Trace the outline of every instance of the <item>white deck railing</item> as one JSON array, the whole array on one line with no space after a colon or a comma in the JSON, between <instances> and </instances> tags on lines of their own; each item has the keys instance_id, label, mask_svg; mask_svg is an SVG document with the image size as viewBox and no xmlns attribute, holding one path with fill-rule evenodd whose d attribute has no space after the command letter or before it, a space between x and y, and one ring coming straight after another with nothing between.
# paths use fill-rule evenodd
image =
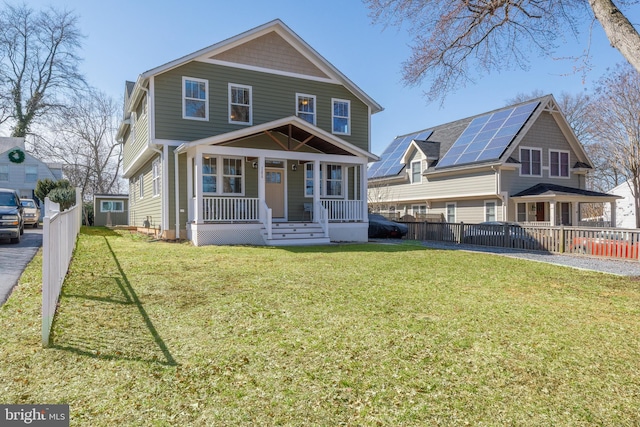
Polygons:
<instances>
[{"instance_id":1,"label":"white deck railing","mask_svg":"<svg viewBox=\"0 0 640 427\"><path fill-rule=\"evenodd\" d=\"M43 250L42 273L42 346L48 346L50 333L62 285L66 275L76 243L76 238L80 229L82 214L81 192L76 188L76 205L61 213L59 204L50 201L48 196L45 200L45 215L43 221Z\"/></svg>"},{"instance_id":2,"label":"white deck railing","mask_svg":"<svg viewBox=\"0 0 640 427\"><path fill-rule=\"evenodd\" d=\"M256 198L224 197L203 197L203 206L202 219L206 222L255 222L260 220L260 199Z\"/></svg>"},{"instance_id":3,"label":"white deck railing","mask_svg":"<svg viewBox=\"0 0 640 427\"><path fill-rule=\"evenodd\" d=\"M526 227L551 227L551 222L549 221L528 221L523 222L518 222L518 224L519 224Z\"/></svg>"},{"instance_id":4,"label":"white deck railing","mask_svg":"<svg viewBox=\"0 0 640 427\"><path fill-rule=\"evenodd\" d=\"M265 228L267 236L267 239L272 240L272 227L273 229L272 220L272 209L268 207L268 205L263 201L261 205L262 213L262 218L263 218L262 222Z\"/></svg>"},{"instance_id":5,"label":"white deck railing","mask_svg":"<svg viewBox=\"0 0 640 427\"><path fill-rule=\"evenodd\" d=\"M323 199L321 202L323 206L327 211L329 221L363 221L365 217L365 207L361 200L343 200Z\"/></svg>"}]
</instances>

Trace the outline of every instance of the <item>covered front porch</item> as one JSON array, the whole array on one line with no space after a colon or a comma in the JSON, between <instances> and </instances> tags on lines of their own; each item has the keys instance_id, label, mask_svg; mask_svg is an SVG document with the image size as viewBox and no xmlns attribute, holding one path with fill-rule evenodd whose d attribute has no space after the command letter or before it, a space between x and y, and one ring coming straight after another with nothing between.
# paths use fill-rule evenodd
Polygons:
<instances>
[{"instance_id":1,"label":"covered front porch","mask_svg":"<svg viewBox=\"0 0 640 427\"><path fill-rule=\"evenodd\" d=\"M531 226L579 226L586 225L593 226L592 214L584 217L581 207L586 204L597 205L609 204L611 209L615 211L616 201L619 197L614 195L587 190L578 189L551 184L539 184L511 197L515 213L515 220L522 225ZM615 227L615 215L610 222L600 222L599 227Z\"/></svg>"},{"instance_id":2,"label":"covered front porch","mask_svg":"<svg viewBox=\"0 0 640 427\"><path fill-rule=\"evenodd\" d=\"M325 244L331 241L368 241L367 195L366 169L369 157L358 149L327 135L318 135L318 129L306 129L297 120L293 125L271 125L260 131L253 129L251 135L229 136L220 143L205 140L181 146L175 154L186 156L187 236L195 245L224 244L287 245L314 244Z\"/></svg>"}]
</instances>

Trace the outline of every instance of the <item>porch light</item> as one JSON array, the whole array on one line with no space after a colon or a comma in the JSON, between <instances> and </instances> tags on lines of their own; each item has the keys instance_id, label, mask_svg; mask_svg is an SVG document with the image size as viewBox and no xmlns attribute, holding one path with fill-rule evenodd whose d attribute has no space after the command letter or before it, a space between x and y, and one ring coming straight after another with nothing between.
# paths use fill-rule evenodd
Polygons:
<instances>
[{"instance_id":1,"label":"porch light","mask_svg":"<svg viewBox=\"0 0 640 427\"><path fill-rule=\"evenodd\" d=\"M255 169L259 168L258 167L258 162L254 161L252 164L252 168Z\"/></svg>"},{"instance_id":2,"label":"porch light","mask_svg":"<svg viewBox=\"0 0 640 427\"><path fill-rule=\"evenodd\" d=\"M297 171L297 166L294 162L294 164L292 164L291 169L293 171Z\"/></svg>"}]
</instances>

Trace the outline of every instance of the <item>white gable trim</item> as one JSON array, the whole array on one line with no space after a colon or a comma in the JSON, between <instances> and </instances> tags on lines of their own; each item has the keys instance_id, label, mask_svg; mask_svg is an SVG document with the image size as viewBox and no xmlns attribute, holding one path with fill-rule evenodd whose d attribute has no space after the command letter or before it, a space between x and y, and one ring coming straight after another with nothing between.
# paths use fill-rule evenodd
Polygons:
<instances>
[{"instance_id":1,"label":"white gable trim","mask_svg":"<svg viewBox=\"0 0 640 427\"><path fill-rule=\"evenodd\" d=\"M283 71L274 69L249 65L207 58L203 59L198 59L195 61L217 65L252 71L256 71L266 73L309 80L326 83L335 84L340 84L339 80L325 78L290 72Z\"/></svg>"}]
</instances>

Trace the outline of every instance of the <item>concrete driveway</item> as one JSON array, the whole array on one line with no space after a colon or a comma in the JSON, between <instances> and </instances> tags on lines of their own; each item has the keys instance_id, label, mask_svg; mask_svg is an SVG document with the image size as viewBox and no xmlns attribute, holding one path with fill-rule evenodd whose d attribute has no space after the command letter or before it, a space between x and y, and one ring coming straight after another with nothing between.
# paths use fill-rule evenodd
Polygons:
<instances>
[{"instance_id":1,"label":"concrete driveway","mask_svg":"<svg viewBox=\"0 0 640 427\"><path fill-rule=\"evenodd\" d=\"M27 265L32 259L42 244L42 229L25 228L20 244L11 244L9 239L0 239L0 306L6 301Z\"/></svg>"}]
</instances>

